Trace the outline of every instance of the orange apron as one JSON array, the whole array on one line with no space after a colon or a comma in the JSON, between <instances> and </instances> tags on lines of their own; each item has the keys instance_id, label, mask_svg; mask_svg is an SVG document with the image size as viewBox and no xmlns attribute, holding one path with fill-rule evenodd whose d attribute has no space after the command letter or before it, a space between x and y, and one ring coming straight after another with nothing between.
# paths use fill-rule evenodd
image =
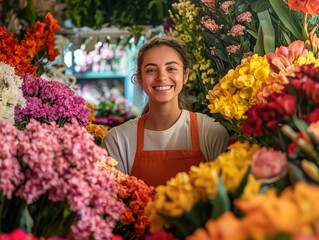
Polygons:
<instances>
[{"instance_id":1,"label":"orange apron","mask_svg":"<svg viewBox=\"0 0 319 240\"><path fill-rule=\"evenodd\" d=\"M192 145L192 149L174 150L144 150L144 127L146 115L142 116L138 121L137 132L137 147L134 162L131 173L134 176L145 181L146 184L156 187L159 185L165 185L167 180L173 177L175 177L178 172L186 172L194 165L198 166L200 162L206 161L205 157L200 148L197 118L196 113L190 111Z\"/></svg>"}]
</instances>

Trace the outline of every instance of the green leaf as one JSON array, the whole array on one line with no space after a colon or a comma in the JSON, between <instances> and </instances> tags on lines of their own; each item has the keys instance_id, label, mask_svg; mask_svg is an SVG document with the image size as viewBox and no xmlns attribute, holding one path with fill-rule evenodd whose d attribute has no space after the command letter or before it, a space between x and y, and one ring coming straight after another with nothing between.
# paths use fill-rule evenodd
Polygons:
<instances>
[{"instance_id":1,"label":"green leaf","mask_svg":"<svg viewBox=\"0 0 319 240\"><path fill-rule=\"evenodd\" d=\"M19 225L19 227L27 233L32 233L32 229L34 225L33 219L32 218L29 212L27 204L25 204L22 209Z\"/></svg>"},{"instance_id":2,"label":"green leaf","mask_svg":"<svg viewBox=\"0 0 319 240\"><path fill-rule=\"evenodd\" d=\"M297 39L303 39L302 34L302 29L300 25L296 24L298 21L297 14L293 14L293 11L289 8L288 8L286 3L283 1L273 0L269 0L270 3L273 9L285 26L296 38Z\"/></svg>"},{"instance_id":3,"label":"green leaf","mask_svg":"<svg viewBox=\"0 0 319 240\"><path fill-rule=\"evenodd\" d=\"M300 131L305 132L306 132L308 127L307 123L295 116L293 117L293 121L296 126Z\"/></svg>"},{"instance_id":4,"label":"green leaf","mask_svg":"<svg viewBox=\"0 0 319 240\"><path fill-rule=\"evenodd\" d=\"M255 31L248 29L246 29L246 33L247 32L251 35L256 39L258 38L258 33L255 32Z\"/></svg>"},{"instance_id":5,"label":"green leaf","mask_svg":"<svg viewBox=\"0 0 319 240\"><path fill-rule=\"evenodd\" d=\"M263 46L265 53L274 52L275 50L275 32L271 19L270 15L268 10L266 11L265 11L258 13L258 17L260 22L260 26L262 30L263 43L264 45Z\"/></svg>"},{"instance_id":6,"label":"green leaf","mask_svg":"<svg viewBox=\"0 0 319 240\"><path fill-rule=\"evenodd\" d=\"M216 219L224 213L230 210L231 209L231 205L229 197L227 193L221 177L220 177L218 182L217 185L217 189L218 191L216 196L213 200L213 206L214 204L213 210L211 216L212 219Z\"/></svg>"},{"instance_id":7,"label":"green leaf","mask_svg":"<svg viewBox=\"0 0 319 240\"><path fill-rule=\"evenodd\" d=\"M265 55L264 47L263 34L263 30L261 26L259 26L258 33L258 35L256 43L254 47L254 53L255 53L261 56Z\"/></svg>"},{"instance_id":8,"label":"green leaf","mask_svg":"<svg viewBox=\"0 0 319 240\"><path fill-rule=\"evenodd\" d=\"M271 7L268 1L262 0L257 0L251 4L251 8L253 11L254 12L259 13L257 12L262 12L267 10Z\"/></svg>"}]
</instances>

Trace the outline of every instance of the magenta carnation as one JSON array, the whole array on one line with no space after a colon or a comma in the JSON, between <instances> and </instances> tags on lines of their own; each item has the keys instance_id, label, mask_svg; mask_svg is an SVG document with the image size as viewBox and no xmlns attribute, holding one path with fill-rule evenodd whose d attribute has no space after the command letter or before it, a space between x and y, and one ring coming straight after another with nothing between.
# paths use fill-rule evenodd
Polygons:
<instances>
[{"instance_id":1,"label":"magenta carnation","mask_svg":"<svg viewBox=\"0 0 319 240\"><path fill-rule=\"evenodd\" d=\"M89 114L89 110L85 105L85 100L68 87L64 83L56 81L50 81L39 78L27 73L23 78L23 83L22 88L24 96L26 100L26 108L16 107L15 110L15 117L18 124L16 125L22 125L22 129L31 118L41 122L56 122L61 126L66 122L70 122L74 119L81 125L87 125Z\"/></svg>"}]
</instances>

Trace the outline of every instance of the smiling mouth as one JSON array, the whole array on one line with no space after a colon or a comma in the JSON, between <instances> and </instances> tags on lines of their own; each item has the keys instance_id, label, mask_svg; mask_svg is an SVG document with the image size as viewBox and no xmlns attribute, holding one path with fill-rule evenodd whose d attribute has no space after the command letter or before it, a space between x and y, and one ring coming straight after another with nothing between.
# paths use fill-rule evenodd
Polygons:
<instances>
[{"instance_id":1,"label":"smiling mouth","mask_svg":"<svg viewBox=\"0 0 319 240\"><path fill-rule=\"evenodd\" d=\"M152 88L156 90L159 91L164 91L169 90L174 86L156 86Z\"/></svg>"}]
</instances>

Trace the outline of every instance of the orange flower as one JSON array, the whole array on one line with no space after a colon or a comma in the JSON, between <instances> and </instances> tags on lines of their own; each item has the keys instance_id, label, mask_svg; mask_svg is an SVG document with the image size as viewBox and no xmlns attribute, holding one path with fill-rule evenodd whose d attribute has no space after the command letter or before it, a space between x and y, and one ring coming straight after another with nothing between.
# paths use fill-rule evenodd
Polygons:
<instances>
[{"instance_id":1,"label":"orange flower","mask_svg":"<svg viewBox=\"0 0 319 240\"><path fill-rule=\"evenodd\" d=\"M317 0L288 0L288 6L293 10L301 11L306 14L316 15L319 14L319 1Z\"/></svg>"},{"instance_id":2,"label":"orange flower","mask_svg":"<svg viewBox=\"0 0 319 240\"><path fill-rule=\"evenodd\" d=\"M48 13L45 18L45 23L37 22L32 29L27 30L26 34L24 35L24 39L20 42L14 36L12 33L8 33L6 27L0 27L0 60L14 67L17 75L22 76L28 73L33 75L37 75L37 70L38 65L43 59L45 56L49 61L53 61L55 57L59 55L59 51L55 47L55 39L56 41L55 33L61 29L57 22L53 17L51 13Z\"/></svg>"},{"instance_id":3,"label":"orange flower","mask_svg":"<svg viewBox=\"0 0 319 240\"><path fill-rule=\"evenodd\" d=\"M248 239L249 234L248 236L247 232L243 227L240 220L235 217L231 212L226 212L217 220L209 220L206 224L205 226L206 230L202 229L197 229L192 235L187 237L186 239L189 240L195 240L199 239L204 240L232 240L234 239L239 240L243 240Z\"/></svg>"},{"instance_id":4,"label":"orange flower","mask_svg":"<svg viewBox=\"0 0 319 240\"><path fill-rule=\"evenodd\" d=\"M29 29L26 33L24 37L25 38L21 43L30 51L29 54L32 60L36 57L35 62L39 61L42 57L46 56L49 61L54 61L55 57L59 55L59 51L55 47L55 39L56 41L55 33L61 29L57 22L53 17L51 13L47 13L45 17L45 23L36 22L33 29Z\"/></svg>"},{"instance_id":5,"label":"orange flower","mask_svg":"<svg viewBox=\"0 0 319 240\"><path fill-rule=\"evenodd\" d=\"M281 46L275 49L275 53L267 53L267 59L270 65L271 71L270 71L268 79L265 80L262 87L258 93L258 100L261 102L266 102L265 98L274 93L281 93L285 85L289 83L288 76L291 76L294 72L295 68L297 67L296 60L301 56L306 55L309 51L305 48L305 44L302 40L297 40L293 42L287 47L285 46Z\"/></svg>"}]
</instances>

